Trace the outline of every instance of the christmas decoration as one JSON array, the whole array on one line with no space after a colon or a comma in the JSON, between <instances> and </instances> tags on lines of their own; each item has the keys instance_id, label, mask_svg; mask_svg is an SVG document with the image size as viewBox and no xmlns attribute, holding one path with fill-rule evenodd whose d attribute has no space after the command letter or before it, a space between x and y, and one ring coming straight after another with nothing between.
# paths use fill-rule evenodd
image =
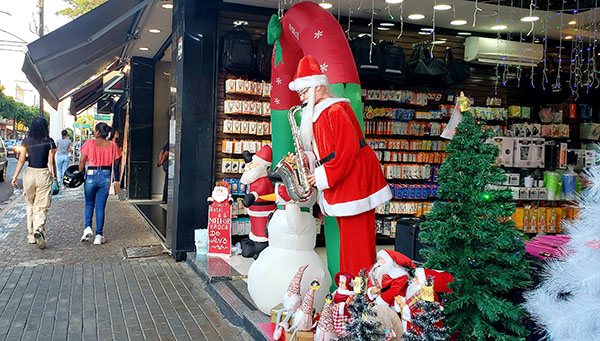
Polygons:
<instances>
[{"instance_id":1,"label":"christmas decoration","mask_svg":"<svg viewBox=\"0 0 600 341\"><path fill-rule=\"evenodd\" d=\"M384 340L386 337L386 333L382 330L380 321L369 319L369 317L376 318L377 315L372 306L369 302L366 296L367 282L366 272L362 269L359 275L361 279L359 284L355 283L355 292L359 291L354 297L353 301L349 304L348 309L352 317L352 321L346 325L347 334L337 339L340 341L373 341Z\"/></svg>"},{"instance_id":2,"label":"christmas decoration","mask_svg":"<svg viewBox=\"0 0 600 341\"><path fill-rule=\"evenodd\" d=\"M529 283L529 266L524 258L525 250L521 235L510 218L515 208L512 202L512 190L494 189L491 185L500 185L505 179L503 171L493 165L498 154L498 148L486 142L492 135L491 130L481 129L485 122L475 120L471 112L464 112L455 134L446 151L450 154L439 169L440 199L427 216L427 221L421 224L420 242L434 246L420 251L426 260L424 267L431 269L443 269L454 276L454 282L449 285L452 292L448 294L444 305L446 316L445 322L451 333L458 330L462 339L493 340L520 339L528 334L523 321L526 315L523 309L504 297L512 290L525 288Z\"/></svg>"},{"instance_id":3,"label":"christmas decoration","mask_svg":"<svg viewBox=\"0 0 600 341\"><path fill-rule=\"evenodd\" d=\"M295 336L298 331L310 331L313 326L314 309L313 307L315 291L319 289L320 285L318 279L311 282L311 287L305 295L302 301L302 305L294 312L293 317L293 324L289 327L284 327L286 333L292 332L291 337L288 339L293 341Z\"/></svg>"},{"instance_id":4,"label":"christmas decoration","mask_svg":"<svg viewBox=\"0 0 600 341\"><path fill-rule=\"evenodd\" d=\"M447 329L439 326L444 317L443 312L443 308L440 303L433 300L422 299L415 303L417 311L412 314L411 318L413 327L404 333L404 341L442 341L447 339ZM428 287L433 287L433 281L432 277L428 277L425 286Z\"/></svg>"},{"instance_id":5,"label":"christmas decoration","mask_svg":"<svg viewBox=\"0 0 600 341\"><path fill-rule=\"evenodd\" d=\"M297 203L291 202L285 186L276 183L276 199L277 209L273 214L268 224L269 238L269 246L262 251L257 259L253 262L248 271L248 291L257 308L268 315L271 308L281 302L281 298L285 293L289 279L300 266L308 264L301 286L306 291L312 279L320 277L322 286L328 289L331 285L331 278L326 266L315 251L316 237L315 220L312 214L312 208L316 201L316 191L307 201ZM325 289L316 292L315 307L321 308L327 293Z\"/></svg>"},{"instance_id":6,"label":"christmas decoration","mask_svg":"<svg viewBox=\"0 0 600 341\"><path fill-rule=\"evenodd\" d=\"M593 184L583 192L579 200L580 211L580 219L567 224L566 230L571 239L563 248L569 251L565 260L549 260L544 271L544 280L536 289L525 294L525 306L530 315L539 325L543 326L547 338L554 340L600 340L600 243L598 239L600 232L600 166L594 166L587 171L587 177Z\"/></svg>"},{"instance_id":7,"label":"christmas decoration","mask_svg":"<svg viewBox=\"0 0 600 341\"><path fill-rule=\"evenodd\" d=\"M346 325L351 319L348 309L348 304L351 302L354 295L352 281L355 276L346 272L339 272L334 276L335 283L338 287L333 293L333 300L334 304L333 317L335 329L339 335L345 335L345 329Z\"/></svg>"},{"instance_id":8,"label":"christmas decoration","mask_svg":"<svg viewBox=\"0 0 600 341\"><path fill-rule=\"evenodd\" d=\"M292 279L285 294L284 293L282 301L283 303L283 309L278 310L275 324L276 328L273 335L273 340L280 340L283 330L289 326L289 321L293 314L300 306L302 302L300 292L303 275L308 265L305 265L300 267ZM287 314L282 322L281 318L284 313Z\"/></svg>"}]
</instances>

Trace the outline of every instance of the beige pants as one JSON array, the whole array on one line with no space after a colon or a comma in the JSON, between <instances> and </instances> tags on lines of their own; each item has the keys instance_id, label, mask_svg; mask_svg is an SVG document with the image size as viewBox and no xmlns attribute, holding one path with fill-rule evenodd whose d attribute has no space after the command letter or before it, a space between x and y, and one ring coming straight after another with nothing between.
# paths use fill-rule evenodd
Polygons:
<instances>
[{"instance_id":1,"label":"beige pants","mask_svg":"<svg viewBox=\"0 0 600 341\"><path fill-rule=\"evenodd\" d=\"M29 239L33 238L33 234L38 229L46 236L45 226L48 212L51 204L51 196L52 176L49 169L27 168L23 175L23 188L26 204L28 235Z\"/></svg>"}]
</instances>

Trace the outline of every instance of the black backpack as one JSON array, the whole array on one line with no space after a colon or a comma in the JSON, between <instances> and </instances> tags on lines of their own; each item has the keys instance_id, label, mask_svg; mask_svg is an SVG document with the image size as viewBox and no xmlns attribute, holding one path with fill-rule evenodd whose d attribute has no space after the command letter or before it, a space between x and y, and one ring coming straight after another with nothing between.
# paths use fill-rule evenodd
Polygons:
<instances>
[{"instance_id":1,"label":"black backpack","mask_svg":"<svg viewBox=\"0 0 600 341\"><path fill-rule=\"evenodd\" d=\"M369 81L378 80L381 75L380 67L381 59L381 51L378 44L373 46L370 50L371 42L371 37L366 36L355 38L352 42L352 50L358 73L361 81Z\"/></svg>"},{"instance_id":2,"label":"black backpack","mask_svg":"<svg viewBox=\"0 0 600 341\"><path fill-rule=\"evenodd\" d=\"M455 61L451 48L447 48L445 53L444 64L448 72L448 73L444 78L444 83L447 87L461 82L469 77L470 77L471 73L469 64L463 60Z\"/></svg>"},{"instance_id":3,"label":"black backpack","mask_svg":"<svg viewBox=\"0 0 600 341\"><path fill-rule=\"evenodd\" d=\"M414 48L413 54L407 64L407 72L412 83L420 85L437 86L443 85L443 78L449 74L442 61L430 57L429 45L419 44Z\"/></svg>"},{"instance_id":4,"label":"black backpack","mask_svg":"<svg viewBox=\"0 0 600 341\"><path fill-rule=\"evenodd\" d=\"M270 77L271 73L271 63L273 48L273 46L268 45L267 41L267 37L266 35L260 39L257 44L258 45L256 58L257 66L257 71L259 75L266 78Z\"/></svg>"},{"instance_id":5,"label":"black backpack","mask_svg":"<svg viewBox=\"0 0 600 341\"><path fill-rule=\"evenodd\" d=\"M253 71L255 62L252 38L250 34L244 30L242 26L237 26L224 36L223 49L223 67L229 72L235 74L248 74Z\"/></svg>"},{"instance_id":6,"label":"black backpack","mask_svg":"<svg viewBox=\"0 0 600 341\"><path fill-rule=\"evenodd\" d=\"M385 41L380 44L381 46L381 77L385 80L393 83L400 84L404 82L406 78L406 63L403 48L391 42Z\"/></svg>"}]
</instances>

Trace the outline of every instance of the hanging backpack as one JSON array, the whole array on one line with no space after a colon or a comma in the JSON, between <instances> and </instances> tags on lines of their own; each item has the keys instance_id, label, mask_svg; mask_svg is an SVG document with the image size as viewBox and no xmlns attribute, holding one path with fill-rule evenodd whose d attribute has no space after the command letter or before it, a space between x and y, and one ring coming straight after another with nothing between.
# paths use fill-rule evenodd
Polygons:
<instances>
[{"instance_id":1,"label":"hanging backpack","mask_svg":"<svg viewBox=\"0 0 600 341\"><path fill-rule=\"evenodd\" d=\"M448 73L443 80L445 85L449 86L460 83L462 81L470 77L471 73L469 64L463 60L459 61L455 60L451 48L447 48L444 59L444 64L446 69Z\"/></svg>"},{"instance_id":2,"label":"hanging backpack","mask_svg":"<svg viewBox=\"0 0 600 341\"><path fill-rule=\"evenodd\" d=\"M381 54L380 49L378 44L371 46L371 37L367 36L363 36L354 39L351 44L354 57L359 77L362 82L378 80L381 74L380 68Z\"/></svg>"},{"instance_id":3,"label":"hanging backpack","mask_svg":"<svg viewBox=\"0 0 600 341\"><path fill-rule=\"evenodd\" d=\"M392 83L399 84L403 83L406 78L406 62L403 48L389 41L385 41L380 44L381 48L381 77L385 80Z\"/></svg>"},{"instance_id":4,"label":"hanging backpack","mask_svg":"<svg viewBox=\"0 0 600 341\"><path fill-rule=\"evenodd\" d=\"M223 67L229 72L235 74L248 74L253 71L255 62L252 38L250 34L244 30L242 26L238 25L224 36L223 47Z\"/></svg>"},{"instance_id":5,"label":"hanging backpack","mask_svg":"<svg viewBox=\"0 0 600 341\"><path fill-rule=\"evenodd\" d=\"M265 34L258 42L257 53L256 55L257 71L260 76L267 78L269 78L271 74L271 63L273 48L273 46L268 45L267 41L267 37Z\"/></svg>"},{"instance_id":6,"label":"hanging backpack","mask_svg":"<svg viewBox=\"0 0 600 341\"><path fill-rule=\"evenodd\" d=\"M443 79L448 73L448 72L442 62L430 57L429 48L422 44L418 44L413 52L410 59L407 64L407 69L411 82L418 85L424 85L439 86L443 84Z\"/></svg>"}]
</instances>

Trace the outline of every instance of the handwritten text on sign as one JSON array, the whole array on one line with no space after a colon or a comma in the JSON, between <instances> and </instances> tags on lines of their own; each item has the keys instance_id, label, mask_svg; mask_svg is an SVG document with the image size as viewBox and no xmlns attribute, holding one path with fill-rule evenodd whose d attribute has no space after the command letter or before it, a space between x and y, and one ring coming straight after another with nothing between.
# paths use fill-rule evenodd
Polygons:
<instances>
[{"instance_id":1,"label":"handwritten text on sign","mask_svg":"<svg viewBox=\"0 0 600 341\"><path fill-rule=\"evenodd\" d=\"M231 247L231 206L227 200L220 202L214 202L209 205L209 221L208 225L209 241L209 253L216 254L224 254L229 255Z\"/></svg>"}]
</instances>

